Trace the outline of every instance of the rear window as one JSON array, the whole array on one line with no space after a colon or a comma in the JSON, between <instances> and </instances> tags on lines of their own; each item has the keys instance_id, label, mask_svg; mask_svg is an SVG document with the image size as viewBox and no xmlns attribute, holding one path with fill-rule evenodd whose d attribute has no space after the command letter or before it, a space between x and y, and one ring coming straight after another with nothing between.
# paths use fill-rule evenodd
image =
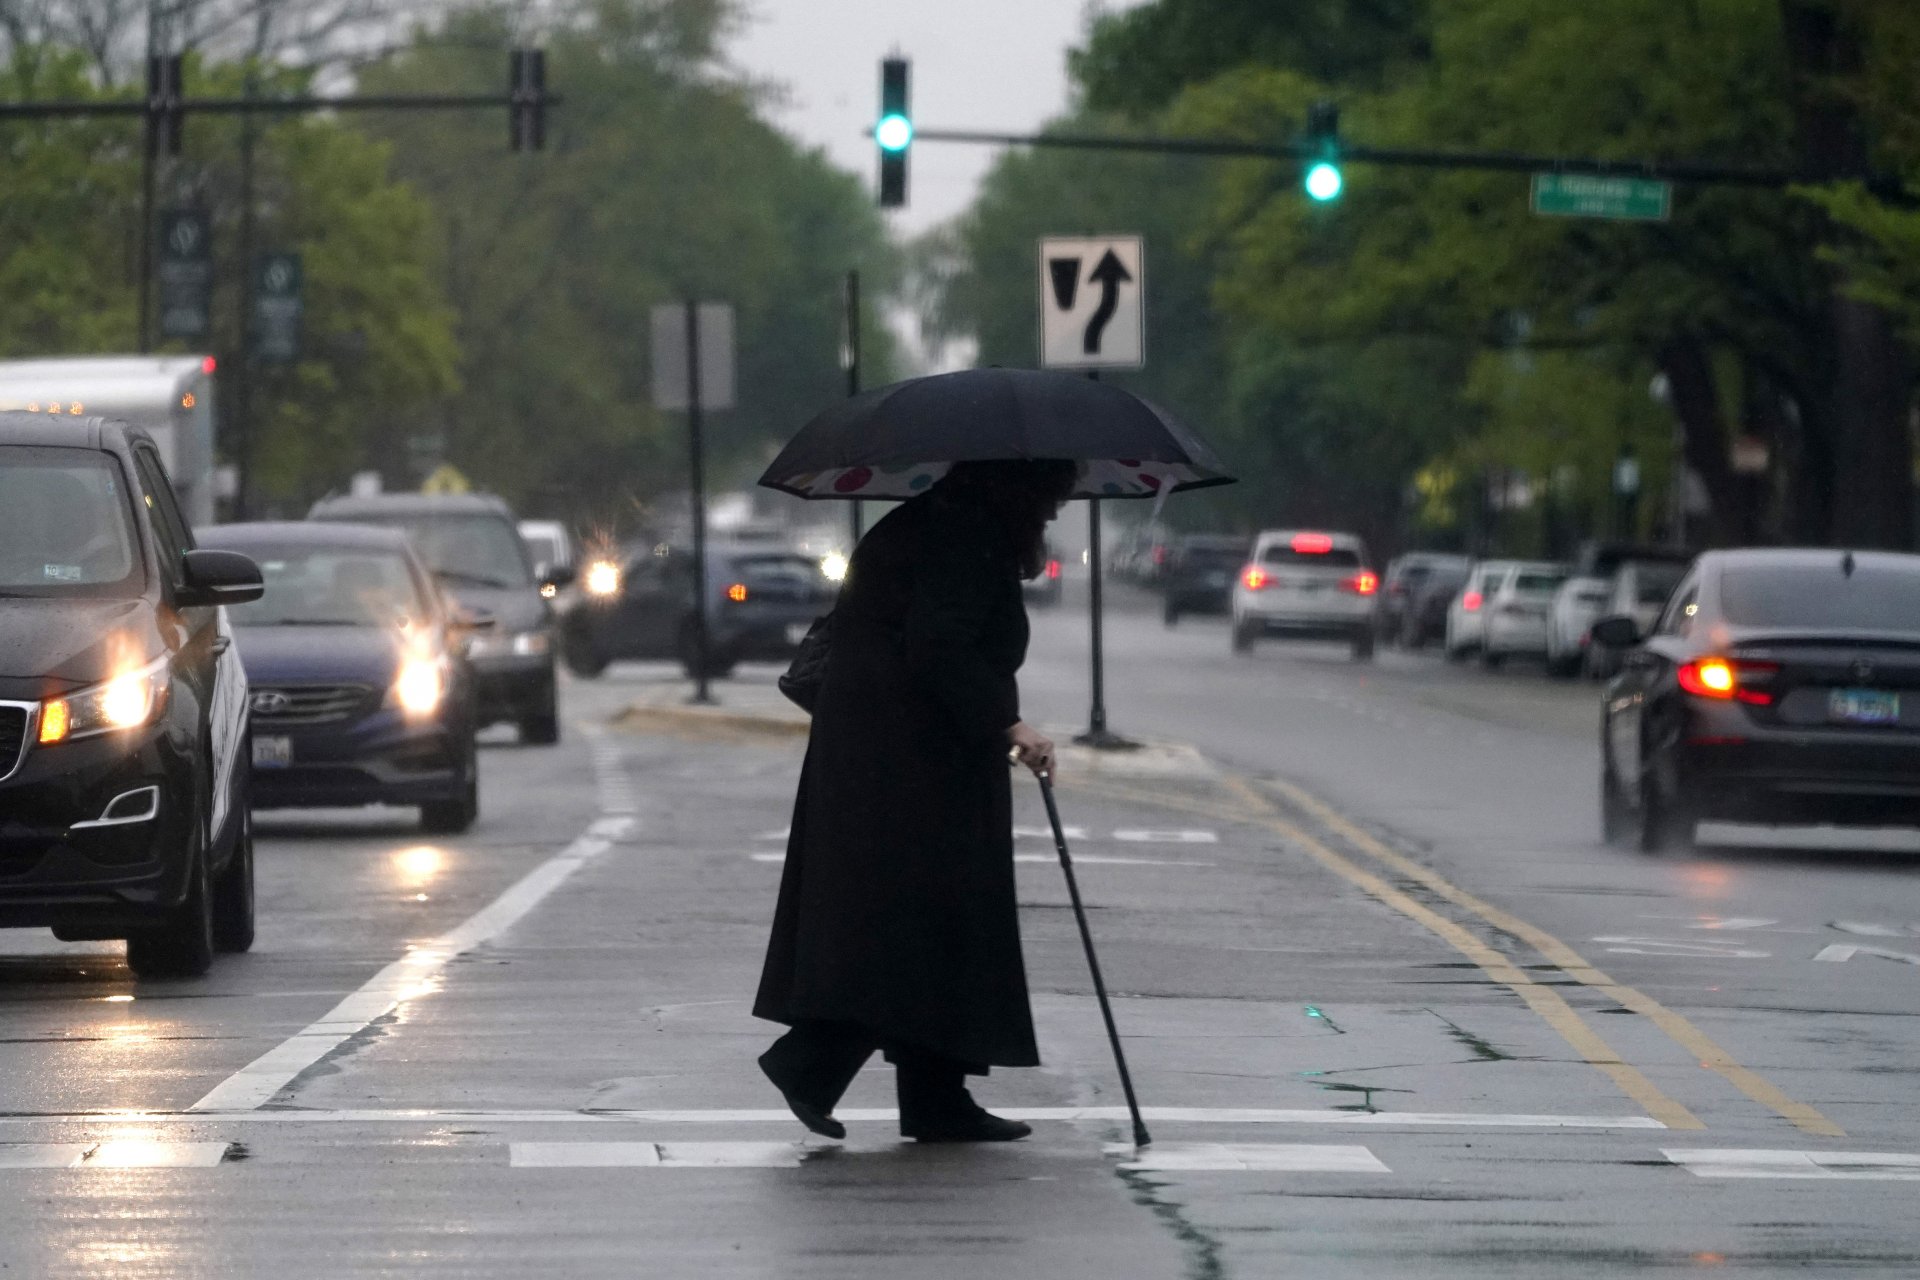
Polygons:
<instances>
[{"instance_id":1,"label":"rear window","mask_svg":"<svg viewBox=\"0 0 1920 1280\"><path fill-rule=\"evenodd\" d=\"M1303 552L1286 545L1273 545L1265 549L1261 557L1262 563L1272 565L1308 566L1331 569L1352 569L1360 567L1361 562L1357 553L1353 549L1335 547L1323 552Z\"/></svg>"},{"instance_id":2,"label":"rear window","mask_svg":"<svg viewBox=\"0 0 1920 1280\"><path fill-rule=\"evenodd\" d=\"M1723 571L1719 590L1726 621L1741 626L1920 632L1920 565L1859 564L1851 576L1841 573L1837 559L1833 563L1732 568Z\"/></svg>"},{"instance_id":3,"label":"rear window","mask_svg":"<svg viewBox=\"0 0 1920 1280\"><path fill-rule=\"evenodd\" d=\"M1513 587L1519 593L1549 594L1557 590L1566 578L1566 574L1531 572L1523 572L1518 575Z\"/></svg>"},{"instance_id":4,"label":"rear window","mask_svg":"<svg viewBox=\"0 0 1920 1280\"><path fill-rule=\"evenodd\" d=\"M1654 564L1635 566L1635 586L1638 603L1645 605L1661 605L1687 573L1687 566Z\"/></svg>"}]
</instances>

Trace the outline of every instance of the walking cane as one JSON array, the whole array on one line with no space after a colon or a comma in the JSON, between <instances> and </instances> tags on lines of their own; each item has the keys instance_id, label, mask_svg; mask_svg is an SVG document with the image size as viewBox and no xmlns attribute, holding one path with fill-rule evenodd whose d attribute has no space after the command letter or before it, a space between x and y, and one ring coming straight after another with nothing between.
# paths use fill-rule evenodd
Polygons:
<instances>
[{"instance_id":1,"label":"walking cane","mask_svg":"<svg viewBox=\"0 0 1920 1280\"><path fill-rule=\"evenodd\" d=\"M1049 773L1040 771L1037 777L1052 828L1057 851L1088 961L1094 986L1131 1118L1135 1145L1140 1148L1148 1145L1151 1139L1142 1119L1098 962L1085 911L1078 889Z\"/></svg>"}]
</instances>

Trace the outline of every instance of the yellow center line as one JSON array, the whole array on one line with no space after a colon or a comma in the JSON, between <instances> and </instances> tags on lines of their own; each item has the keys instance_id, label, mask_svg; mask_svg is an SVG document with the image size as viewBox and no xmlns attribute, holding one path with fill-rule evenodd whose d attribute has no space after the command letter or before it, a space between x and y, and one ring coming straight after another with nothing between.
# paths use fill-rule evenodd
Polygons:
<instances>
[{"instance_id":1,"label":"yellow center line","mask_svg":"<svg viewBox=\"0 0 1920 1280\"><path fill-rule=\"evenodd\" d=\"M1730 1054L1685 1017L1638 990L1612 980L1559 938L1461 889L1436 872L1384 844L1318 798L1291 783L1276 780L1269 785L1297 807L1305 811L1365 853L1483 919L1492 926L1528 944L1568 976L1651 1021L1706 1068L1717 1073L1752 1100L1776 1112L1803 1131L1824 1136L1844 1136L1845 1131L1811 1105L1797 1101L1759 1074L1739 1064ZM1245 783L1233 778L1229 785L1247 789L1256 800L1264 798Z\"/></svg>"},{"instance_id":2,"label":"yellow center line","mask_svg":"<svg viewBox=\"0 0 1920 1280\"><path fill-rule=\"evenodd\" d=\"M1621 1091L1669 1129L1705 1129L1705 1125L1682 1104L1667 1095L1607 1044L1556 991L1537 982L1508 958L1454 921L1428 907L1284 819L1269 800L1240 779L1228 776L1225 783L1249 803L1247 812L1236 815L1268 828L1356 887L1429 930L1469 959L1493 981L1508 988L1587 1062L1608 1077ZM1075 787L1113 799L1220 816L1218 808L1191 801L1077 781Z\"/></svg>"}]
</instances>

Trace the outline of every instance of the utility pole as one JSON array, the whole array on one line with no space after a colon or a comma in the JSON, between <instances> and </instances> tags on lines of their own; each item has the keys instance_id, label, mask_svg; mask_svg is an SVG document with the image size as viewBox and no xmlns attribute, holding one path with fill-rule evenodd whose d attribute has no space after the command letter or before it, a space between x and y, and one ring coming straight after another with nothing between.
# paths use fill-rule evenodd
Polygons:
<instances>
[{"instance_id":1,"label":"utility pole","mask_svg":"<svg viewBox=\"0 0 1920 1280\"><path fill-rule=\"evenodd\" d=\"M846 293L847 329L847 393L850 398L861 392L861 341L860 272L855 269L848 272ZM849 557L863 535L863 504L858 498L850 503L850 511L852 542L849 548Z\"/></svg>"},{"instance_id":2,"label":"utility pole","mask_svg":"<svg viewBox=\"0 0 1920 1280\"><path fill-rule=\"evenodd\" d=\"M710 644L708 622L708 587L706 567L706 521L704 501L704 477L699 307L690 295L685 303L690 461L690 484L694 606L693 610L695 678L696 686L691 702L696 705L708 705L714 702L710 690Z\"/></svg>"}]
</instances>

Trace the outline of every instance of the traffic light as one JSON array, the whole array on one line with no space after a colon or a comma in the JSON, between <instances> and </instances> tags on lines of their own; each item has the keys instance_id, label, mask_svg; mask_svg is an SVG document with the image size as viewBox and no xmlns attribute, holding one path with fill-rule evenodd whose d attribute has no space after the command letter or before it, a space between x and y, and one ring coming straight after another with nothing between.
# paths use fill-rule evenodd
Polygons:
<instances>
[{"instance_id":1,"label":"traffic light","mask_svg":"<svg viewBox=\"0 0 1920 1280\"><path fill-rule=\"evenodd\" d=\"M1344 180L1340 166L1339 107L1331 102L1322 101L1310 105L1307 121L1307 142L1310 149L1310 161L1304 177L1304 184L1309 197L1318 202L1327 203L1337 199L1343 192Z\"/></svg>"},{"instance_id":2,"label":"traffic light","mask_svg":"<svg viewBox=\"0 0 1920 1280\"><path fill-rule=\"evenodd\" d=\"M907 196L908 152L913 136L909 96L909 61L903 58L893 57L883 60L881 68L881 98L880 115L874 129L874 136L879 148L879 205L889 208L905 206Z\"/></svg>"},{"instance_id":3,"label":"traffic light","mask_svg":"<svg viewBox=\"0 0 1920 1280\"><path fill-rule=\"evenodd\" d=\"M159 137L163 138L168 155L178 155L182 152L184 139L184 113L180 106L183 90L183 56L175 55L149 55L147 67L148 111L154 118Z\"/></svg>"},{"instance_id":4,"label":"traffic light","mask_svg":"<svg viewBox=\"0 0 1920 1280\"><path fill-rule=\"evenodd\" d=\"M544 149L546 136L546 53L540 49L517 49L510 52L510 144L514 151Z\"/></svg>"}]
</instances>

